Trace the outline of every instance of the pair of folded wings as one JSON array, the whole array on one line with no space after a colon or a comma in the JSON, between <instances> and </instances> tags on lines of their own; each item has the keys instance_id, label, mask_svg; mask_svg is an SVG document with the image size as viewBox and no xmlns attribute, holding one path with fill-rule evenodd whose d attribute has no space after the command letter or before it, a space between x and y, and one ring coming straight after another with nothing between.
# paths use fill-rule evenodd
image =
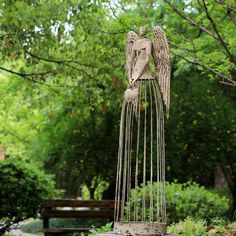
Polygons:
<instances>
[{"instance_id":1,"label":"pair of folded wings","mask_svg":"<svg viewBox=\"0 0 236 236\"><path fill-rule=\"evenodd\" d=\"M156 27L155 27L153 31L152 48L152 52L155 65L159 84L163 99L166 109L167 117L169 113L170 101L170 72L169 53L169 49L167 40L165 35L162 29L158 26ZM137 34L131 30L128 34L127 38L126 47L126 59L127 63L126 63L128 74L130 70L131 71L129 60L129 58L132 52L132 47L134 43L138 38Z\"/></svg>"}]
</instances>

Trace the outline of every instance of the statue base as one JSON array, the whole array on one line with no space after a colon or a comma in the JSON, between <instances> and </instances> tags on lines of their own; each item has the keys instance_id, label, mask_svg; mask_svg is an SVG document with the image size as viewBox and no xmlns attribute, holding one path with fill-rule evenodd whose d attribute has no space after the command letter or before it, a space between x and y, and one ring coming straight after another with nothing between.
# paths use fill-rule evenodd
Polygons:
<instances>
[{"instance_id":1,"label":"statue base","mask_svg":"<svg viewBox=\"0 0 236 236\"><path fill-rule=\"evenodd\" d=\"M100 236L175 236L174 234L170 234L166 233L167 227L166 223L158 222L115 222L114 224L114 228L113 232L103 233L97 235Z\"/></svg>"},{"instance_id":2,"label":"statue base","mask_svg":"<svg viewBox=\"0 0 236 236\"><path fill-rule=\"evenodd\" d=\"M114 231L123 235L165 235L166 233L167 227L166 223L160 222L115 222L114 225Z\"/></svg>"},{"instance_id":3,"label":"statue base","mask_svg":"<svg viewBox=\"0 0 236 236\"><path fill-rule=\"evenodd\" d=\"M124 234L124 235L113 232L108 232L106 233L102 233L97 235L100 236L125 236L123 235L127 236L125 235L130 236L132 235ZM164 235L149 235L148 233L148 236L177 236L176 234L170 234L168 233ZM137 235L138 236L147 236L146 234L144 235L139 235L141 234Z\"/></svg>"}]
</instances>

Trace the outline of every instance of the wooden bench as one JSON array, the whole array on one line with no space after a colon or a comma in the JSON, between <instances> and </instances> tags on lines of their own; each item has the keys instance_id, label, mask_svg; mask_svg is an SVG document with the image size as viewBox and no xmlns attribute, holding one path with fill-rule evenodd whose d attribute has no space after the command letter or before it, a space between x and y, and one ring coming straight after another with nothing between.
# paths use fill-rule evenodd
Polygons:
<instances>
[{"instance_id":1,"label":"wooden bench","mask_svg":"<svg viewBox=\"0 0 236 236\"><path fill-rule=\"evenodd\" d=\"M49 219L52 218L81 218L106 219L110 219L110 221L113 221L114 215L114 208L115 200L99 200L101 201L93 200L69 200L59 199L57 200L44 200L42 206L43 206L42 213L43 224L44 232L45 236L59 235L63 236L73 232L85 232L90 230L92 228L50 228Z\"/></svg>"}]
</instances>

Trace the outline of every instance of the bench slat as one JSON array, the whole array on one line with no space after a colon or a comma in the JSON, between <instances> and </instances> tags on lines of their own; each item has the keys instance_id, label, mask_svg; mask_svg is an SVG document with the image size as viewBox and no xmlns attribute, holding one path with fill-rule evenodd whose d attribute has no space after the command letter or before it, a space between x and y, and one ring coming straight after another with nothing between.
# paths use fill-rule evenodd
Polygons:
<instances>
[{"instance_id":1,"label":"bench slat","mask_svg":"<svg viewBox=\"0 0 236 236\"><path fill-rule=\"evenodd\" d=\"M42 205L43 207L42 213L44 232L44 236L60 236L58 235L64 236L70 233L75 232L87 232L91 229L87 228L49 228L49 220L52 218L75 218L79 219L80 218L109 219L113 219L114 215L114 211L115 201L113 200L103 200L99 201L93 200L85 200L63 199L57 199L53 200L44 200ZM63 207L67 207L70 209L63 209Z\"/></svg>"},{"instance_id":2,"label":"bench slat","mask_svg":"<svg viewBox=\"0 0 236 236\"><path fill-rule=\"evenodd\" d=\"M82 207L99 208L114 208L115 201L113 200L79 200L61 199L56 199L54 200L44 200L43 203L43 207L49 208L58 207Z\"/></svg>"},{"instance_id":3,"label":"bench slat","mask_svg":"<svg viewBox=\"0 0 236 236\"><path fill-rule=\"evenodd\" d=\"M83 211L67 210L53 210L45 209L43 213L42 212L43 217L50 218L113 218L114 212L113 210L87 210Z\"/></svg>"},{"instance_id":4,"label":"bench slat","mask_svg":"<svg viewBox=\"0 0 236 236\"><path fill-rule=\"evenodd\" d=\"M45 229L44 232L46 233L50 232L50 233L65 232L69 232L67 233L72 232L85 232L91 230L91 228L54 228L52 229Z\"/></svg>"}]
</instances>

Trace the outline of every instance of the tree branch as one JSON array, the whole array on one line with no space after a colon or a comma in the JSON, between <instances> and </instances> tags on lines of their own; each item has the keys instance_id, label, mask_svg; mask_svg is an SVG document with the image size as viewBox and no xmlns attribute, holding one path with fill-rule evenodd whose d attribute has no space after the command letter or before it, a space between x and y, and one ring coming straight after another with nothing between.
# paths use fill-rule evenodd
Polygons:
<instances>
[{"instance_id":1,"label":"tree branch","mask_svg":"<svg viewBox=\"0 0 236 236\"><path fill-rule=\"evenodd\" d=\"M208 19L212 25L213 28L219 40L219 41L225 50L226 53L229 57L230 61L236 65L236 58L232 55L227 46L225 42L221 36L217 28L216 24L210 14L207 7L205 0L202 0L203 4L204 10Z\"/></svg>"},{"instance_id":2,"label":"tree branch","mask_svg":"<svg viewBox=\"0 0 236 236\"><path fill-rule=\"evenodd\" d=\"M222 6L224 7L222 8L225 8L227 12L227 13L226 17L228 15L231 20L235 25L236 27L236 19L234 15L235 14L231 14L233 13L231 12L236 13L236 9L228 5L228 6L225 5L223 1L215 1Z\"/></svg>"},{"instance_id":3,"label":"tree branch","mask_svg":"<svg viewBox=\"0 0 236 236\"><path fill-rule=\"evenodd\" d=\"M79 65L88 67L93 68L95 67L93 65L89 65L78 61L76 60L66 60L51 58L47 58L40 56L37 55L32 53L33 52L30 52L25 49L25 51L24 49L25 53L39 60L47 61L48 62L60 64L67 63L74 63Z\"/></svg>"},{"instance_id":4,"label":"tree branch","mask_svg":"<svg viewBox=\"0 0 236 236\"><path fill-rule=\"evenodd\" d=\"M37 73L23 73L11 70L11 69L4 68L0 66L0 70L3 70L16 75L20 76L26 78L24 77L29 77L37 75L44 75L52 73L52 71L41 72Z\"/></svg>"},{"instance_id":5,"label":"tree branch","mask_svg":"<svg viewBox=\"0 0 236 236\"><path fill-rule=\"evenodd\" d=\"M164 2L166 2L178 15L186 21L190 23L192 25L199 28L201 30L209 35L218 41L219 41L219 40L218 36L210 31L202 25L197 22L193 20L182 12L172 4L170 0L164 0ZM224 40L224 43L227 44L228 44L228 42Z\"/></svg>"},{"instance_id":6,"label":"tree branch","mask_svg":"<svg viewBox=\"0 0 236 236\"><path fill-rule=\"evenodd\" d=\"M70 64L65 64L65 66L69 67L80 72L85 75L91 79L94 79L90 74L85 71L78 68Z\"/></svg>"},{"instance_id":7,"label":"tree branch","mask_svg":"<svg viewBox=\"0 0 236 236\"><path fill-rule=\"evenodd\" d=\"M236 81L234 81L230 78L229 78L213 69L209 68L202 63L198 60L192 61L170 50L171 53L176 56L182 59L191 64L199 66L203 69L210 72L210 73L215 75L216 77L217 75L217 79L221 81L218 82L225 84L231 85L232 86L236 86Z\"/></svg>"},{"instance_id":8,"label":"tree branch","mask_svg":"<svg viewBox=\"0 0 236 236\"><path fill-rule=\"evenodd\" d=\"M223 81L219 81L219 83L232 86L236 86L236 84L232 83L234 84L227 82Z\"/></svg>"},{"instance_id":9,"label":"tree branch","mask_svg":"<svg viewBox=\"0 0 236 236\"><path fill-rule=\"evenodd\" d=\"M30 144L30 142L29 141L24 139L17 135L18 134L14 131L12 131L5 127L3 131L4 133L4 130L7 134L8 133L14 137L18 140L24 143Z\"/></svg>"},{"instance_id":10,"label":"tree branch","mask_svg":"<svg viewBox=\"0 0 236 236\"><path fill-rule=\"evenodd\" d=\"M0 70L2 70L15 75L22 77L22 78L34 83L37 83L45 86L52 87L76 87L74 86L63 86L50 84L40 81L33 79L32 76L41 75L39 76L46 75L52 73L52 71L37 73L23 73L11 70L12 69L8 69L6 68L0 67Z\"/></svg>"},{"instance_id":11,"label":"tree branch","mask_svg":"<svg viewBox=\"0 0 236 236\"><path fill-rule=\"evenodd\" d=\"M168 41L169 44L174 46L175 47L180 49L186 53L191 56L193 56L191 53L195 54L195 51L193 50L191 50L187 48L180 46L170 41Z\"/></svg>"},{"instance_id":12,"label":"tree branch","mask_svg":"<svg viewBox=\"0 0 236 236\"><path fill-rule=\"evenodd\" d=\"M83 74L90 78L90 79L94 79L91 75L84 70L80 69L79 68L74 66L70 64L71 62L74 63L78 64L83 66L90 67L90 66L83 63L77 62L79 61L71 60L63 60L57 59L45 58L34 54L25 50L26 53L35 58L41 60L46 61L52 63L60 64L64 64L66 66L78 71ZM94 67L95 66L91 67L94 68Z\"/></svg>"},{"instance_id":13,"label":"tree branch","mask_svg":"<svg viewBox=\"0 0 236 236\"><path fill-rule=\"evenodd\" d=\"M174 30L171 30L171 34L172 33L179 36L180 38L181 36L181 39L187 42L191 42L192 44L192 40L186 37L182 34L181 34L178 32Z\"/></svg>"},{"instance_id":14,"label":"tree branch","mask_svg":"<svg viewBox=\"0 0 236 236\"><path fill-rule=\"evenodd\" d=\"M48 86L50 86L50 85L41 81L36 80L31 77L34 76L38 75L40 76L52 73L51 71L38 73L23 73L11 70L11 69L4 68L0 66L0 70L2 70L8 72L12 74L14 74L23 78L31 82L40 84Z\"/></svg>"}]
</instances>

